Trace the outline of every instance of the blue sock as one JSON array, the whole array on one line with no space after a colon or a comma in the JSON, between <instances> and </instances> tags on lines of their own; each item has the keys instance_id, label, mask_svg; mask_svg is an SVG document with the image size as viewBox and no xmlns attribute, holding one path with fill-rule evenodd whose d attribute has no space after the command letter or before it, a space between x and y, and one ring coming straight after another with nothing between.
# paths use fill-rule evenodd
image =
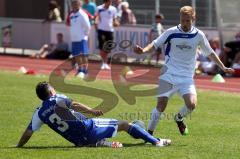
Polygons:
<instances>
[{"instance_id":1,"label":"blue sock","mask_svg":"<svg viewBox=\"0 0 240 159\"><path fill-rule=\"evenodd\" d=\"M83 72L83 71L82 67L80 67L77 72L78 73Z\"/></svg>"},{"instance_id":2,"label":"blue sock","mask_svg":"<svg viewBox=\"0 0 240 159\"><path fill-rule=\"evenodd\" d=\"M85 67L83 67L82 70L83 73L86 74L88 73L88 69Z\"/></svg>"},{"instance_id":3,"label":"blue sock","mask_svg":"<svg viewBox=\"0 0 240 159\"><path fill-rule=\"evenodd\" d=\"M133 137L137 139L140 138L144 140L145 141L149 142L153 144L155 144L159 141L158 139L154 137L146 131L137 125L133 125L135 124L131 125L128 131L128 135L129 134Z\"/></svg>"}]
</instances>

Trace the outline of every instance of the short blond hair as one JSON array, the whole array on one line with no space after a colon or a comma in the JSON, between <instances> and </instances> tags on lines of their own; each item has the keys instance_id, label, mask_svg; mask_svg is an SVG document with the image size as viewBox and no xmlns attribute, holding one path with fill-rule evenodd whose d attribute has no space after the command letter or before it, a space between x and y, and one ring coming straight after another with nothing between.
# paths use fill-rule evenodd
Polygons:
<instances>
[{"instance_id":1,"label":"short blond hair","mask_svg":"<svg viewBox=\"0 0 240 159\"><path fill-rule=\"evenodd\" d=\"M193 19L195 19L196 15L195 9L193 7L189 6L183 6L180 10L180 15L188 15L192 16Z\"/></svg>"}]
</instances>

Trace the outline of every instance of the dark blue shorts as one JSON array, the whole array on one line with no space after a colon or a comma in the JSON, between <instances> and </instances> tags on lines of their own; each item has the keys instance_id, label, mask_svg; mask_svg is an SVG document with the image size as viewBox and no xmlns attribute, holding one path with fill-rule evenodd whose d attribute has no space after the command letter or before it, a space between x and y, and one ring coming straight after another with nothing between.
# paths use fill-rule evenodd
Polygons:
<instances>
[{"instance_id":1,"label":"dark blue shorts","mask_svg":"<svg viewBox=\"0 0 240 159\"><path fill-rule=\"evenodd\" d=\"M88 44L87 40L83 40L79 42L72 42L72 55L75 56L81 55L84 56L88 56L89 49L88 48Z\"/></svg>"}]
</instances>

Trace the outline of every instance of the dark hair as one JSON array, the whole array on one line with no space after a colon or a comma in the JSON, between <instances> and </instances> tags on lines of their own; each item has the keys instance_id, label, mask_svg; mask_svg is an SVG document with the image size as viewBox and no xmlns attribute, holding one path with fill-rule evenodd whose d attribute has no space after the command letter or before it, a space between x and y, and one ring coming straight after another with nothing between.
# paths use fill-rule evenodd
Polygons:
<instances>
[{"instance_id":1,"label":"dark hair","mask_svg":"<svg viewBox=\"0 0 240 159\"><path fill-rule=\"evenodd\" d=\"M63 34L61 33L57 33L57 36L59 36L63 37Z\"/></svg>"},{"instance_id":2,"label":"dark hair","mask_svg":"<svg viewBox=\"0 0 240 159\"><path fill-rule=\"evenodd\" d=\"M157 14L156 13L155 18L164 19L164 15L160 13L161 14Z\"/></svg>"},{"instance_id":3,"label":"dark hair","mask_svg":"<svg viewBox=\"0 0 240 159\"><path fill-rule=\"evenodd\" d=\"M44 81L45 82L39 82L36 87L36 93L39 99L43 100L43 101L48 99L49 98L51 94L50 93L50 84L48 82Z\"/></svg>"},{"instance_id":4,"label":"dark hair","mask_svg":"<svg viewBox=\"0 0 240 159\"><path fill-rule=\"evenodd\" d=\"M58 1L52 0L49 2L49 9L52 10L56 8L59 8L59 6L57 2Z\"/></svg>"},{"instance_id":5,"label":"dark hair","mask_svg":"<svg viewBox=\"0 0 240 159\"><path fill-rule=\"evenodd\" d=\"M113 0L103 0L104 4L105 3Z\"/></svg>"}]
</instances>

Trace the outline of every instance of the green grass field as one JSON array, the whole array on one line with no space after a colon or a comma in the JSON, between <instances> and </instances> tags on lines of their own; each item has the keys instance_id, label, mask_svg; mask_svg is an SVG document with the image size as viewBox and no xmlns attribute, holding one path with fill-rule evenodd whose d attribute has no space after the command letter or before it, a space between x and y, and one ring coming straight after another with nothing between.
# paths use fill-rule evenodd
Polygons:
<instances>
[{"instance_id":1,"label":"green grass field","mask_svg":"<svg viewBox=\"0 0 240 159\"><path fill-rule=\"evenodd\" d=\"M51 130L47 126L43 126L40 131L35 133L24 148L14 148L30 120L33 112L40 103L35 94L35 86L39 81L48 80L48 77L38 77L22 75L12 72L6 72L0 71L0 122L0 159L31 159L36 158L53 159L66 158L64 159L97 158L189 158L193 159L198 158L239 158L240 154L240 103L239 105L240 98L239 94L233 94L222 92L206 91L198 90L198 107L191 117L186 120L190 132L190 136L181 136L178 131L176 125L173 121L172 114L178 111L183 102L179 97L174 96L166 109L167 117L159 123L155 136L171 138L173 142L172 146L161 148L157 148L150 145L144 145L142 141L133 139L127 134L120 132L114 140L123 142L125 147L121 149L99 148L76 148L70 143L66 141L60 136ZM103 117L129 120L133 120L140 114L141 119L147 124L148 122L147 117L156 103L155 97L138 97L136 105L127 105L120 97L118 106L111 111L105 114ZM90 106L94 106L101 102L98 98L74 94L66 94L72 98ZM91 87L96 87L117 94L113 87L111 81L97 81L93 83L86 83ZM77 79L73 79L66 82L77 84L86 84ZM139 87L136 89L146 89L146 86Z\"/></svg>"}]
</instances>

